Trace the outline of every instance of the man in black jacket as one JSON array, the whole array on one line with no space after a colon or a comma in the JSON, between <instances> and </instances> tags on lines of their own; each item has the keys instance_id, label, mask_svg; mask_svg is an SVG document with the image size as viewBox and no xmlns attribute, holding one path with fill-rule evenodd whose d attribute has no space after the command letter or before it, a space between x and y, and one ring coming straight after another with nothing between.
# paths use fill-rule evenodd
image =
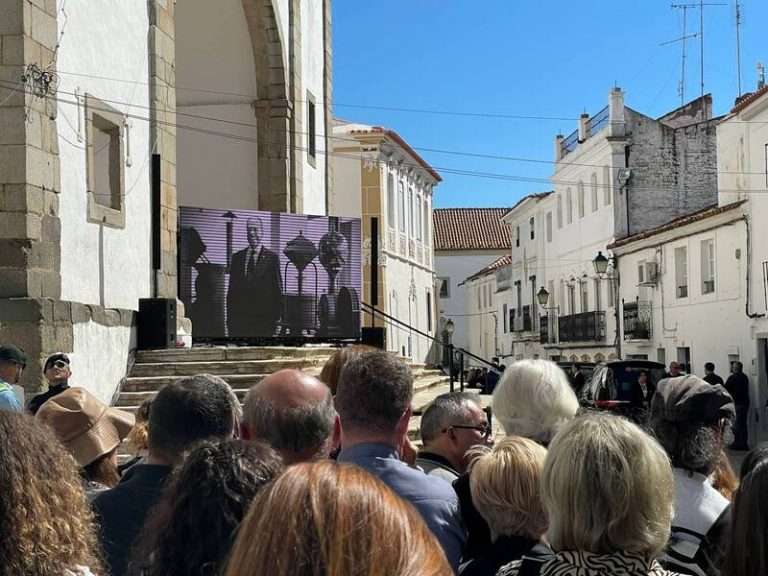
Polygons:
<instances>
[{"instance_id":1,"label":"man in black jacket","mask_svg":"<svg viewBox=\"0 0 768 576\"><path fill-rule=\"evenodd\" d=\"M704 367L705 371L705 375L703 379L705 381L712 385L718 384L720 385L724 385L724 381L719 375L715 373L715 365L711 362L707 362Z\"/></svg>"},{"instance_id":2,"label":"man in black jacket","mask_svg":"<svg viewBox=\"0 0 768 576\"><path fill-rule=\"evenodd\" d=\"M728 447L734 450L745 451L749 450L747 423L750 402L749 391L749 379L743 372L743 364L737 361L732 363L731 370L732 372L727 381L725 387L734 400L736 412L736 419L734 427L734 434L735 438L733 444Z\"/></svg>"},{"instance_id":3,"label":"man in black jacket","mask_svg":"<svg viewBox=\"0 0 768 576\"><path fill-rule=\"evenodd\" d=\"M233 255L230 267L227 300L228 337L269 337L274 335L276 324L281 315L283 305L282 300L282 282L278 255L263 246L263 226L259 219L248 219L247 224L247 234L249 246Z\"/></svg>"},{"instance_id":4,"label":"man in black jacket","mask_svg":"<svg viewBox=\"0 0 768 576\"><path fill-rule=\"evenodd\" d=\"M158 393L151 406L149 420L149 454L145 461L130 468L117 486L100 494L92 503L100 528L100 537L109 573L113 576L124 576L129 573L131 551L149 513L161 496L165 483L173 468L180 463L185 452L198 441L208 439L225 439L233 436L238 419L231 389L223 379L209 375L199 375L184 378L163 387Z\"/></svg>"},{"instance_id":5,"label":"man in black jacket","mask_svg":"<svg viewBox=\"0 0 768 576\"><path fill-rule=\"evenodd\" d=\"M49 399L68 389L69 387L68 381L71 376L70 359L65 353L59 352L51 355L47 358L44 364L43 374L48 383L48 391L37 395L30 400L27 408L32 414L36 414L40 407Z\"/></svg>"}]
</instances>

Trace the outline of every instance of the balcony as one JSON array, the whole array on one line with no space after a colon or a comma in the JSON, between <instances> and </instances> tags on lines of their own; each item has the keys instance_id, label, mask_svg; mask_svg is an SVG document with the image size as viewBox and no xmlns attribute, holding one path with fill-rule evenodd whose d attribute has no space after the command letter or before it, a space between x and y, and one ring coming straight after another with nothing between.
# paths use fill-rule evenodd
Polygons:
<instances>
[{"instance_id":1,"label":"balcony","mask_svg":"<svg viewBox=\"0 0 768 576\"><path fill-rule=\"evenodd\" d=\"M564 157L568 154L574 151L577 147L579 143L579 132L580 131L576 130L567 137L568 138L563 139L560 145L561 147L561 157Z\"/></svg>"},{"instance_id":2,"label":"balcony","mask_svg":"<svg viewBox=\"0 0 768 576\"><path fill-rule=\"evenodd\" d=\"M594 136L607 126L609 121L609 109L607 105L606 107L589 119L586 129L587 135L588 138Z\"/></svg>"},{"instance_id":3,"label":"balcony","mask_svg":"<svg viewBox=\"0 0 768 576\"><path fill-rule=\"evenodd\" d=\"M558 317L558 324L559 342L600 342L605 340L605 312L596 311Z\"/></svg>"},{"instance_id":4,"label":"balcony","mask_svg":"<svg viewBox=\"0 0 768 576\"><path fill-rule=\"evenodd\" d=\"M652 302L625 302L623 306L623 314L624 340L650 340L652 336Z\"/></svg>"},{"instance_id":5,"label":"balcony","mask_svg":"<svg viewBox=\"0 0 768 576\"><path fill-rule=\"evenodd\" d=\"M522 327L523 331L529 332L533 330L533 324L531 314L531 306L527 305L522 308L523 312L522 319Z\"/></svg>"},{"instance_id":6,"label":"balcony","mask_svg":"<svg viewBox=\"0 0 768 576\"><path fill-rule=\"evenodd\" d=\"M549 316L540 316L539 320L539 324L540 344L550 344L549 322L550 320Z\"/></svg>"}]
</instances>

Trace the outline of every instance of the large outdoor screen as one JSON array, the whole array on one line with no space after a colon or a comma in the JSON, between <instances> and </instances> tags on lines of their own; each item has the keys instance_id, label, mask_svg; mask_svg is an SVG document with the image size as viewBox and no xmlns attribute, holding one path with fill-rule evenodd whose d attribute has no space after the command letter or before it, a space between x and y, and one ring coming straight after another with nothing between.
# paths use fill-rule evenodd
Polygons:
<instances>
[{"instance_id":1,"label":"large outdoor screen","mask_svg":"<svg viewBox=\"0 0 768 576\"><path fill-rule=\"evenodd\" d=\"M179 265L180 299L184 302L186 314L193 322L193 338L199 340L241 339L246 340L341 340L358 338L360 331L361 260L361 231L359 219L238 210L233 211L180 207Z\"/></svg>"}]
</instances>

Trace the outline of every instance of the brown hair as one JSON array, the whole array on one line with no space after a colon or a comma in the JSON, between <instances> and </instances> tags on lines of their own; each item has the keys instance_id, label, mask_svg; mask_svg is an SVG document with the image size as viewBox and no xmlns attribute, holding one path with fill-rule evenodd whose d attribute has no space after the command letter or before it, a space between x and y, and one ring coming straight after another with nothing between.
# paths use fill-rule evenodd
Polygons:
<instances>
[{"instance_id":1,"label":"brown hair","mask_svg":"<svg viewBox=\"0 0 768 576\"><path fill-rule=\"evenodd\" d=\"M0 575L33 574L37 576L60 576L66 569L77 573L80 566L88 567L95 573L103 573L94 527L94 518L84 492L81 479L74 459L56 439L47 427L36 424L30 416L0 410L0 520L0 556L3 560Z\"/></svg>"},{"instance_id":2,"label":"brown hair","mask_svg":"<svg viewBox=\"0 0 768 576\"><path fill-rule=\"evenodd\" d=\"M138 408L135 414L136 418L134 426L126 438L127 447L130 452L137 456L141 455L142 451L147 451L149 446L148 437L148 427L150 410L153 398L151 397L144 400Z\"/></svg>"},{"instance_id":3,"label":"brown hair","mask_svg":"<svg viewBox=\"0 0 768 576\"><path fill-rule=\"evenodd\" d=\"M226 570L226 576L238 576L244 574L268 574L272 576L416 576L451 576L452 572L440 546L416 510L396 495L381 481L358 467L325 461L294 465L255 498L242 525Z\"/></svg>"},{"instance_id":4,"label":"brown hair","mask_svg":"<svg viewBox=\"0 0 768 576\"><path fill-rule=\"evenodd\" d=\"M725 451L721 449L721 452L718 463L713 473L712 485L722 496L731 501L739 485L738 480L729 461L728 457Z\"/></svg>"},{"instance_id":5,"label":"brown hair","mask_svg":"<svg viewBox=\"0 0 768 576\"><path fill-rule=\"evenodd\" d=\"M110 488L116 486L120 480L120 475L114 459L114 455L117 449L117 447L108 453L101 456L89 464L82 468L82 475L89 480L99 483Z\"/></svg>"},{"instance_id":6,"label":"brown hair","mask_svg":"<svg viewBox=\"0 0 768 576\"><path fill-rule=\"evenodd\" d=\"M342 369L349 361L358 357L364 353L376 350L377 349L366 345L354 345L341 348L334 353L325 363L320 374L319 379L329 387L333 395L335 396L340 376Z\"/></svg>"}]
</instances>

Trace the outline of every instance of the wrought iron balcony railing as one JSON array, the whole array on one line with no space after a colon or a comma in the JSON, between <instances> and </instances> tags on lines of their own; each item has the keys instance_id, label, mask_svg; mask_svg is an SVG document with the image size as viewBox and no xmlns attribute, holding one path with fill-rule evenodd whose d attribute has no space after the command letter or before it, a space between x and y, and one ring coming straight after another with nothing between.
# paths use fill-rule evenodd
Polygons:
<instances>
[{"instance_id":1,"label":"wrought iron balcony railing","mask_svg":"<svg viewBox=\"0 0 768 576\"><path fill-rule=\"evenodd\" d=\"M558 324L559 342L597 342L604 341L606 335L605 316L605 312L598 311L594 311L559 317Z\"/></svg>"}]
</instances>

